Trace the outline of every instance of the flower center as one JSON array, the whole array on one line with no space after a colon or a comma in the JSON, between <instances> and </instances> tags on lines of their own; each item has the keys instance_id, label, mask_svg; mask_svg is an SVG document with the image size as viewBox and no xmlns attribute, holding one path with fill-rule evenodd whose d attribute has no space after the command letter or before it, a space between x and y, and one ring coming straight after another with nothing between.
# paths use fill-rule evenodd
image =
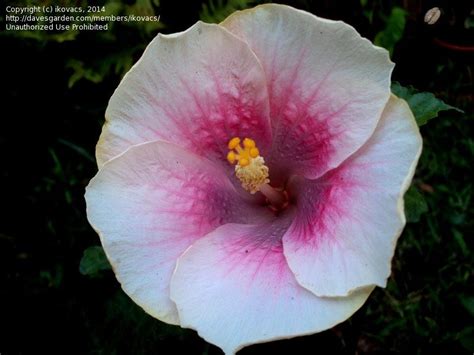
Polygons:
<instances>
[{"instance_id":1,"label":"flower center","mask_svg":"<svg viewBox=\"0 0 474 355\"><path fill-rule=\"evenodd\" d=\"M243 188L253 194L260 190L262 185L269 183L269 170L265 163L264 159L260 156L254 140L247 138L243 139L243 147L240 145L241 141L239 137L233 137L228 144L229 152L227 155L227 160L232 164L237 163L235 166L235 172L237 177L241 182Z\"/></svg>"},{"instance_id":2,"label":"flower center","mask_svg":"<svg viewBox=\"0 0 474 355\"><path fill-rule=\"evenodd\" d=\"M242 146L240 137L233 137L228 144L229 152L227 155L227 159L231 164L235 164L235 172L236 176L240 181L243 188L252 194L260 191L266 198L271 207L278 209L284 208L288 203L287 194L283 191L276 189L269 185L269 169L265 164L265 159L261 156L254 140L247 138L243 139Z\"/></svg>"}]
</instances>

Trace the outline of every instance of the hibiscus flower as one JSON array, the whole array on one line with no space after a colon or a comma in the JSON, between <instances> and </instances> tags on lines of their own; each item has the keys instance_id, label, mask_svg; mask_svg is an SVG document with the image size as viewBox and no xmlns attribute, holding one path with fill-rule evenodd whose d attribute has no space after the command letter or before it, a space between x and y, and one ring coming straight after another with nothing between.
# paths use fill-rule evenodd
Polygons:
<instances>
[{"instance_id":1,"label":"hibiscus flower","mask_svg":"<svg viewBox=\"0 0 474 355\"><path fill-rule=\"evenodd\" d=\"M403 195L411 181L422 144L415 120L406 102L390 94L390 78L393 67L386 50L374 46L344 22L323 19L287 6L265 5L233 14L220 25L198 23L182 33L157 36L118 86L108 105L105 124L97 148L98 173L90 182L86 194L88 219L101 238L102 245L125 292L148 313L165 322L197 330L201 336L230 354L247 345L323 331L345 320L361 307L375 286L385 287L396 242L404 226Z\"/></svg>"}]
</instances>

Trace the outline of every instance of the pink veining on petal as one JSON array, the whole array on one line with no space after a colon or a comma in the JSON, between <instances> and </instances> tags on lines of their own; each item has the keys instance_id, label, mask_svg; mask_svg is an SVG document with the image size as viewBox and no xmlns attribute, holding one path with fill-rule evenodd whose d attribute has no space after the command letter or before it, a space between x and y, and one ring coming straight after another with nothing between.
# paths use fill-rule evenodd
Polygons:
<instances>
[{"instance_id":1,"label":"pink veining on petal","mask_svg":"<svg viewBox=\"0 0 474 355\"><path fill-rule=\"evenodd\" d=\"M361 186L361 182L352 180L346 177L338 175L338 170L334 169L321 178L315 181L309 180L299 177L294 178L290 184L290 189L296 196L298 213L291 228L294 239L302 248L307 247L312 247L316 248L319 241L323 238L337 244L337 236L334 235L334 228L344 219L351 219L354 217L351 212L347 207L351 199L351 194L356 189Z\"/></svg>"},{"instance_id":2,"label":"pink veining on petal","mask_svg":"<svg viewBox=\"0 0 474 355\"><path fill-rule=\"evenodd\" d=\"M284 275L287 268L287 263L283 256L283 249L281 237L286 230L290 221L287 217L284 221L273 220L270 224L255 226L249 229L247 233L240 235L223 245L222 258L217 260L224 265L222 277L230 276L236 272L249 272L250 276L245 284L240 286L245 290L251 287L260 273L265 272L265 268L270 268L277 286Z\"/></svg>"},{"instance_id":3,"label":"pink veining on petal","mask_svg":"<svg viewBox=\"0 0 474 355\"><path fill-rule=\"evenodd\" d=\"M371 284L384 286L390 273L390 261L393 255L396 241L403 228L404 222L402 196L412 177L421 149L421 141L417 127L409 108L405 102L392 96L373 135L363 147L338 167L315 180L296 178L289 185L295 199L298 213L292 225L283 239L284 251L291 268L299 282L318 296L345 296L354 290Z\"/></svg>"},{"instance_id":4,"label":"pink veining on petal","mask_svg":"<svg viewBox=\"0 0 474 355\"><path fill-rule=\"evenodd\" d=\"M412 176L420 145L407 105L390 97L390 76L393 66L386 51L375 47L345 23L322 19L282 5L266 5L232 16L219 26L199 23L183 33L158 37L149 45L141 59L125 77L111 99L106 115L107 119L97 150L99 171L87 190L88 218L101 237L104 248L125 291L150 314L164 321L195 329L207 340L232 353L249 344L313 333L327 329L346 319L363 304L375 285L383 286L389 272L394 245L404 223L401 196ZM271 193L249 197L234 176L227 180L234 168L225 161L228 140L233 137L255 139L270 171L271 185L286 189L282 192L265 187L284 197L271 206Z\"/></svg>"},{"instance_id":5,"label":"pink veining on petal","mask_svg":"<svg viewBox=\"0 0 474 355\"><path fill-rule=\"evenodd\" d=\"M232 15L221 24L246 41L260 60L267 76L272 124L274 137L271 164L280 173L285 171L285 164L295 172L313 179L336 167L365 143L374 130L390 94L390 76L393 66L386 51L374 47L368 40L364 39L350 26L341 22L331 21L286 6L271 4ZM267 31L259 30L264 23Z\"/></svg>"},{"instance_id":6,"label":"pink veining on petal","mask_svg":"<svg viewBox=\"0 0 474 355\"><path fill-rule=\"evenodd\" d=\"M225 164L226 148L227 141L234 136L252 137L258 141L261 151L266 154L269 150L271 142L271 132L269 114L269 106L265 75L259 61L245 43L219 26L199 22L188 30L178 35L168 37L160 35L152 41L139 61L124 78L112 97L106 112L107 123L104 127L97 149L97 155L99 166L109 159L121 153L132 145L155 140L164 140L191 150L197 154Z\"/></svg>"},{"instance_id":7,"label":"pink veining on petal","mask_svg":"<svg viewBox=\"0 0 474 355\"><path fill-rule=\"evenodd\" d=\"M169 298L169 283L178 257L194 242L224 223L257 223L270 217L270 212L241 198L221 168L207 160L168 143L160 142L152 142L133 147L122 155L108 162L91 182L87 190L86 197L89 221L98 231L107 254L124 289L133 299L147 311L161 320L172 323L178 323L175 306Z\"/></svg>"},{"instance_id":8,"label":"pink veining on petal","mask_svg":"<svg viewBox=\"0 0 474 355\"><path fill-rule=\"evenodd\" d=\"M314 104L311 99L301 103L297 100L292 105L288 106L282 116L281 124L276 129L274 136L273 150L269 160L269 165L281 176L288 172L304 175L309 171L314 170L315 165L322 171L329 169L331 162L331 157L337 148L333 145L335 140L340 140L345 133L345 128L338 123L338 115L349 109L350 102L348 102L341 107L334 111L325 111L327 108L320 108L319 113L315 116L310 113L312 104Z\"/></svg>"},{"instance_id":9,"label":"pink veining on petal","mask_svg":"<svg viewBox=\"0 0 474 355\"><path fill-rule=\"evenodd\" d=\"M177 305L182 325L196 329L203 338L219 346L227 353L233 353L246 345L315 332L329 328L352 314L365 300L372 289L365 290L344 300L318 298L298 284L288 266L283 254L281 238L292 218L290 210L288 214L268 223L253 225L226 224L195 243L180 258L171 285L171 296Z\"/></svg>"}]
</instances>

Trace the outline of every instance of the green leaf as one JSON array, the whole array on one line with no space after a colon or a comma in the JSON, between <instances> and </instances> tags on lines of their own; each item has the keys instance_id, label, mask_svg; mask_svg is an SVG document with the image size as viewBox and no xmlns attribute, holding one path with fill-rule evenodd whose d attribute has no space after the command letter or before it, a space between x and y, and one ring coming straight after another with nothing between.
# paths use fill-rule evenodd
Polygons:
<instances>
[{"instance_id":1,"label":"green leaf","mask_svg":"<svg viewBox=\"0 0 474 355\"><path fill-rule=\"evenodd\" d=\"M457 336L460 342L464 347L466 349L470 352L474 352L474 327L471 326L464 329Z\"/></svg>"},{"instance_id":2,"label":"green leaf","mask_svg":"<svg viewBox=\"0 0 474 355\"><path fill-rule=\"evenodd\" d=\"M406 23L407 12L399 7L394 7L391 12L389 17L387 20L385 29L381 31L375 36L374 43L379 46L386 48L392 56L395 45L401 40L403 35Z\"/></svg>"},{"instance_id":3,"label":"green leaf","mask_svg":"<svg viewBox=\"0 0 474 355\"><path fill-rule=\"evenodd\" d=\"M459 298L462 304L469 313L474 317L474 297L464 296L466 295L460 295Z\"/></svg>"},{"instance_id":4,"label":"green leaf","mask_svg":"<svg viewBox=\"0 0 474 355\"><path fill-rule=\"evenodd\" d=\"M73 70L73 74L70 77L68 83L68 87L71 88L75 85L75 83L83 78L94 83L98 83L102 81L106 73L104 72L98 72L91 68L87 68L84 63L78 60L74 59L70 59L66 64L66 68Z\"/></svg>"},{"instance_id":5,"label":"green leaf","mask_svg":"<svg viewBox=\"0 0 474 355\"><path fill-rule=\"evenodd\" d=\"M79 270L81 274L90 276L94 277L99 276L99 272L105 270L112 269L103 250L102 246L92 246L85 249L79 266Z\"/></svg>"},{"instance_id":6,"label":"green leaf","mask_svg":"<svg viewBox=\"0 0 474 355\"><path fill-rule=\"evenodd\" d=\"M418 92L415 88L402 86L397 82L393 82L391 88L393 93L397 96L406 100L410 107L414 115L418 125L421 126L425 124L430 120L438 116L439 112L449 110L454 110L463 113L463 111L457 108L447 104L441 100L435 97L432 93L426 92Z\"/></svg>"},{"instance_id":7,"label":"green leaf","mask_svg":"<svg viewBox=\"0 0 474 355\"><path fill-rule=\"evenodd\" d=\"M464 256L468 256L469 254L469 248L467 245L467 244L464 239L463 234L458 231L455 229L452 230L454 239L457 243L461 251ZM472 306L473 316L474 314L474 298L472 298Z\"/></svg>"},{"instance_id":8,"label":"green leaf","mask_svg":"<svg viewBox=\"0 0 474 355\"><path fill-rule=\"evenodd\" d=\"M405 202L405 213L407 222L418 222L421 216L428 211L428 206L423 196L413 184L406 193L404 198Z\"/></svg>"}]
</instances>

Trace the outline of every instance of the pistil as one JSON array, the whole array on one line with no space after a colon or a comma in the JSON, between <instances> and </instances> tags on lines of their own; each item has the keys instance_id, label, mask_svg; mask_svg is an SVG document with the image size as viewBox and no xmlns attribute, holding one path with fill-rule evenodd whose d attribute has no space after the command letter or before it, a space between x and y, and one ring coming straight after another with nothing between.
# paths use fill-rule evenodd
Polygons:
<instances>
[{"instance_id":1,"label":"pistil","mask_svg":"<svg viewBox=\"0 0 474 355\"><path fill-rule=\"evenodd\" d=\"M243 188L252 194L259 192L265 196L269 205L276 209L284 207L287 202L287 197L286 193L275 188L269 185L269 170L265 163L265 159L261 156L254 140L246 137L243 141L243 148L239 137L233 137L228 144L229 152L227 156L228 162L235 165L235 172L236 176L240 181Z\"/></svg>"},{"instance_id":2,"label":"pistil","mask_svg":"<svg viewBox=\"0 0 474 355\"><path fill-rule=\"evenodd\" d=\"M272 206L275 210L279 210L285 207L288 203L288 197L286 192L279 189L274 188L270 185L268 184L264 184L266 185L262 185L259 191L265 196L270 206Z\"/></svg>"}]
</instances>

